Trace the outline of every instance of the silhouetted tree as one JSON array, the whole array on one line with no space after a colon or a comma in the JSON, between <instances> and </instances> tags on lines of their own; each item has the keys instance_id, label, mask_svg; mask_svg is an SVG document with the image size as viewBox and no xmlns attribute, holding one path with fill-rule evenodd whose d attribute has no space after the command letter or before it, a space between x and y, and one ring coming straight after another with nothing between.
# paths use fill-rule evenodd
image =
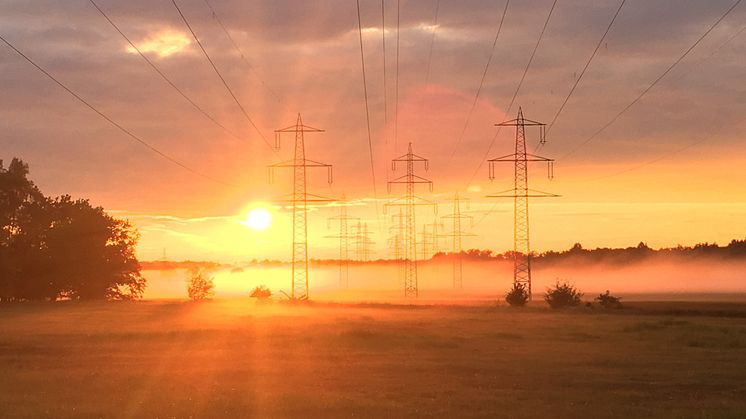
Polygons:
<instances>
[{"instance_id":1,"label":"silhouetted tree","mask_svg":"<svg viewBox=\"0 0 746 419\"><path fill-rule=\"evenodd\" d=\"M512 306L524 306L528 302L529 296L527 289L524 285L514 281L513 286L509 292L505 296L506 302Z\"/></svg>"},{"instance_id":2,"label":"silhouetted tree","mask_svg":"<svg viewBox=\"0 0 746 419\"><path fill-rule=\"evenodd\" d=\"M272 293L267 287L263 285L259 285L252 290L250 294L250 297L256 298L261 301L266 300L271 297Z\"/></svg>"},{"instance_id":3,"label":"silhouetted tree","mask_svg":"<svg viewBox=\"0 0 746 419\"><path fill-rule=\"evenodd\" d=\"M187 285L187 290L189 298L194 301L200 301L214 297L214 282L213 278L198 270L191 271L191 275Z\"/></svg>"},{"instance_id":4,"label":"silhouetted tree","mask_svg":"<svg viewBox=\"0 0 746 419\"><path fill-rule=\"evenodd\" d=\"M618 309L622 308L621 299L622 298L611 295L608 289L604 294L600 294L596 299L596 300L602 307L607 308L614 308Z\"/></svg>"},{"instance_id":5,"label":"silhouetted tree","mask_svg":"<svg viewBox=\"0 0 746 419\"><path fill-rule=\"evenodd\" d=\"M553 288L549 288L545 294L544 299L552 308L559 308L577 306L581 304L581 298L583 294L578 291L574 286L568 283L561 283L558 281Z\"/></svg>"},{"instance_id":6,"label":"silhouetted tree","mask_svg":"<svg viewBox=\"0 0 746 419\"><path fill-rule=\"evenodd\" d=\"M135 256L135 246L139 236L128 222L112 218L99 207L94 207L86 200L74 200L67 195L52 199L44 197L28 178L28 165L14 158L7 170L0 165L0 276L0 301L75 299L132 299L141 297L145 287L145 280L140 273L140 266Z\"/></svg>"}]
</instances>

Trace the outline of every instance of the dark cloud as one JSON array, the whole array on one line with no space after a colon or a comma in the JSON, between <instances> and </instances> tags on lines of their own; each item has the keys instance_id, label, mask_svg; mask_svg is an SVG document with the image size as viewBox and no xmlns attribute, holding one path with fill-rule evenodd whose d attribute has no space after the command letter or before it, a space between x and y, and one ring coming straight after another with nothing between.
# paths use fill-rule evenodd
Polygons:
<instances>
[{"instance_id":1,"label":"dark cloud","mask_svg":"<svg viewBox=\"0 0 746 419\"><path fill-rule=\"evenodd\" d=\"M188 95L249 143L234 140L199 114L145 65L141 58L126 51L126 43L87 1L17 1L5 1L0 7L0 33L97 106L147 140L194 167L264 191L264 166L274 158L245 120L193 42L180 53L165 58L149 55ZM309 140L309 154L338 165L340 189L369 191L367 144L360 69L355 3L347 0L309 1L265 1L211 0L251 67L242 61L202 0L183 0L178 2L224 75L261 130L271 141L271 130L292 123L295 112L302 110L308 123L328 129L325 137ZM0 47L0 117L4 158L18 155L31 161L40 184L55 191L94 195L113 207L139 206L147 210L168 210L198 196L217 194L208 181L186 188L191 175L152 154L98 118L4 46ZM746 9L740 6L698 49L625 116L572 159L579 160L635 161L713 132L723 148L736 144L738 130L744 129L744 36L737 38L709 59L707 54L741 27ZM453 101L431 107L433 126L420 127L421 118L403 117L400 131L415 140L443 166L461 130L489 52L504 3L484 0L442 1L429 81L442 96L422 94L431 34L424 25L432 24L434 1L414 0L401 2L400 104L416 113L420 102L448 98ZM730 6L731 1L629 1L555 128L547 151L559 155L594 132L641 92ZM617 7L618 1L589 2L560 0L516 102L534 119L549 120L554 114ZM447 174L438 174L450 188L464 185L483 156L495 130L492 126L511 98L552 0L512 1L478 107ZM384 126L381 32L364 34L374 143L381 191L383 186L393 112L396 2L386 1L389 129ZM163 30L187 32L170 2L99 0L100 6L138 43ZM364 27L380 26L380 2L361 0ZM227 192L215 212L246 199L246 192ZM513 135L505 130L498 139L494 153L503 151ZM124 198L121 189L143 191L134 198ZM154 173L160 185L175 186L152 187Z\"/></svg>"}]
</instances>

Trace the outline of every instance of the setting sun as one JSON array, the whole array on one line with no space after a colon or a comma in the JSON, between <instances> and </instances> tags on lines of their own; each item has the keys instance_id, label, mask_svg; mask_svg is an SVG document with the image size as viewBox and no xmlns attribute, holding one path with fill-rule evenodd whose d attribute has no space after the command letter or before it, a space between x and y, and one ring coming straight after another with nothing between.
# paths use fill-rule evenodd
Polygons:
<instances>
[{"instance_id":1,"label":"setting sun","mask_svg":"<svg viewBox=\"0 0 746 419\"><path fill-rule=\"evenodd\" d=\"M263 208L257 208L250 211L247 216L245 220L240 223L253 230L258 231L263 231L267 229L271 226L272 221L272 217L271 213L267 210Z\"/></svg>"}]
</instances>

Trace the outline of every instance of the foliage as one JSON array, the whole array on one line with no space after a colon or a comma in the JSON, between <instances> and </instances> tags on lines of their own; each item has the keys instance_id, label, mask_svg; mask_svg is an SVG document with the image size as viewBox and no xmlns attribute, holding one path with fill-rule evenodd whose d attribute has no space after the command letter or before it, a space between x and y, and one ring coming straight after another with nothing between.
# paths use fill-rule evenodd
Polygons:
<instances>
[{"instance_id":1,"label":"foliage","mask_svg":"<svg viewBox=\"0 0 746 419\"><path fill-rule=\"evenodd\" d=\"M259 285L252 290L250 294L250 297L256 298L260 300L265 300L271 297L272 293L267 287L263 285Z\"/></svg>"},{"instance_id":2,"label":"foliage","mask_svg":"<svg viewBox=\"0 0 746 419\"><path fill-rule=\"evenodd\" d=\"M565 282L561 284L558 280L553 288L548 288L543 299L553 308L561 308L581 305L581 298L583 294L572 285Z\"/></svg>"},{"instance_id":3,"label":"foliage","mask_svg":"<svg viewBox=\"0 0 746 419\"><path fill-rule=\"evenodd\" d=\"M187 288L188 296L192 301L200 301L212 298L214 295L214 279L201 271L196 270L191 273Z\"/></svg>"},{"instance_id":4,"label":"foliage","mask_svg":"<svg viewBox=\"0 0 746 419\"><path fill-rule=\"evenodd\" d=\"M619 309L622 308L621 299L620 297L617 297L610 294L609 290L606 290L606 292L596 297L596 301L603 307L608 309L613 308Z\"/></svg>"},{"instance_id":5,"label":"foliage","mask_svg":"<svg viewBox=\"0 0 746 419\"><path fill-rule=\"evenodd\" d=\"M135 255L135 247L139 236L128 222L112 218L100 207L94 207L86 200L74 200L68 195L52 198L45 197L28 178L28 166L19 159L14 159L6 170L0 162L0 301L55 300L62 298L77 299L134 299L142 296L146 283L140 272L140 266Z\"/></svg>"},{"instance_id":6,"label":"foliage","mask_svg":"<svg viewBox=\"0 0 746 419\"><path fill-rule=\"evenodd\" d=\"M514 281L513 286L509 292L505 296L506 302L512 306L524 306L528 301L529 295L528 291L524 285Z\"/></svg>"}]
</instances>

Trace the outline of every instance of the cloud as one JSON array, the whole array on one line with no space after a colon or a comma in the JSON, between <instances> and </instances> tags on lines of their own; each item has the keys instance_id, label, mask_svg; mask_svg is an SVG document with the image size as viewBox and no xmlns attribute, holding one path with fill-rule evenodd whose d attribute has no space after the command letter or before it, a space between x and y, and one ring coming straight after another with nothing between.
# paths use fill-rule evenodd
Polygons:
<instances>
[{"instance_id":1,"label":"cloud","mask_svg":"<svg viewBox=\"0 0 746 419\"><path fill-rule=\"evenodd\" d=\"M0 33L110 117L184 163L241 186L231 190L194 177L127 138L76 101L4 46L0 47L0 111L5 159L18 155L31 163L32 177L49 194L68 193L88 197L105 206L188 218L236 213L250 201L291 191L290 175L267 186L266 164L293 157L290 143L276 155L267 148L193 44L170 2L99 0L100 5L133 41L152 52L161 71L239 139L233 138L198 112L146 65L140 57L126 52L124 41L87 2L11 0L0 5ZM380 2L362 2L367 82L378 199L385 202L396 116L398 120L398 146L413 140L417 153L429 158L436 192L463 188L475 172L477 182L486 180L486 167L476 170L483 157L509 153L515 133L505 129L496 137L494 123L515 117L506 110L552 1L534 0L511 5L477 106L460 144L456 146L486 63L504 3L484 0L441 3L428 85L425 81L435 2L402 2L398 94L396 103L395 7L387 7L387 76L384 89ZM316 2L215 0L213 6L243 54L243 60L202 1L179 2L214 61L252 119L270 141L274 129L290 124L299 110L308 124L325 128L327 133L306 137L307 158L335 164L335 184L327 187L324 174L309 172L308 187L311 193L360 199L372 195L356 10L349 0ZM739 37L708 59L709 53L739 28L746 12L739 7L673 72L613 126L573 157L577 164L614 162L622 168L714 131L713 139L702 158L711 166L724 151L737 158L746 108L743 63L746 41ZM627 3L601 50L551 132L544 153L555 158L586 138L622 109L698 37L732 2L686 0L674 7L664 1ZM618 1L560 1L517 100L530 119L545 121L552 117L609 21ZM679 167L685 166L691 156L681 155ZM731 184L716 183L726 193ZM537 139L529 132L529 145Z\"/></svg>"},{"instance_id":2,"label":"cloud","mask_svg":"<svg viewBox=\"0 0 746 419\"><path fill-rule=\"evenodd\" d=\"M184 33L169 29L164 29L147 36L144 40L135 43L136 49L130 45L127 45L126 49L128 53L136 54L138 49L143 53L153 53L162 58L170 56L184 51L191 43L191 39Z\"/></svg>"}]
</instances>

